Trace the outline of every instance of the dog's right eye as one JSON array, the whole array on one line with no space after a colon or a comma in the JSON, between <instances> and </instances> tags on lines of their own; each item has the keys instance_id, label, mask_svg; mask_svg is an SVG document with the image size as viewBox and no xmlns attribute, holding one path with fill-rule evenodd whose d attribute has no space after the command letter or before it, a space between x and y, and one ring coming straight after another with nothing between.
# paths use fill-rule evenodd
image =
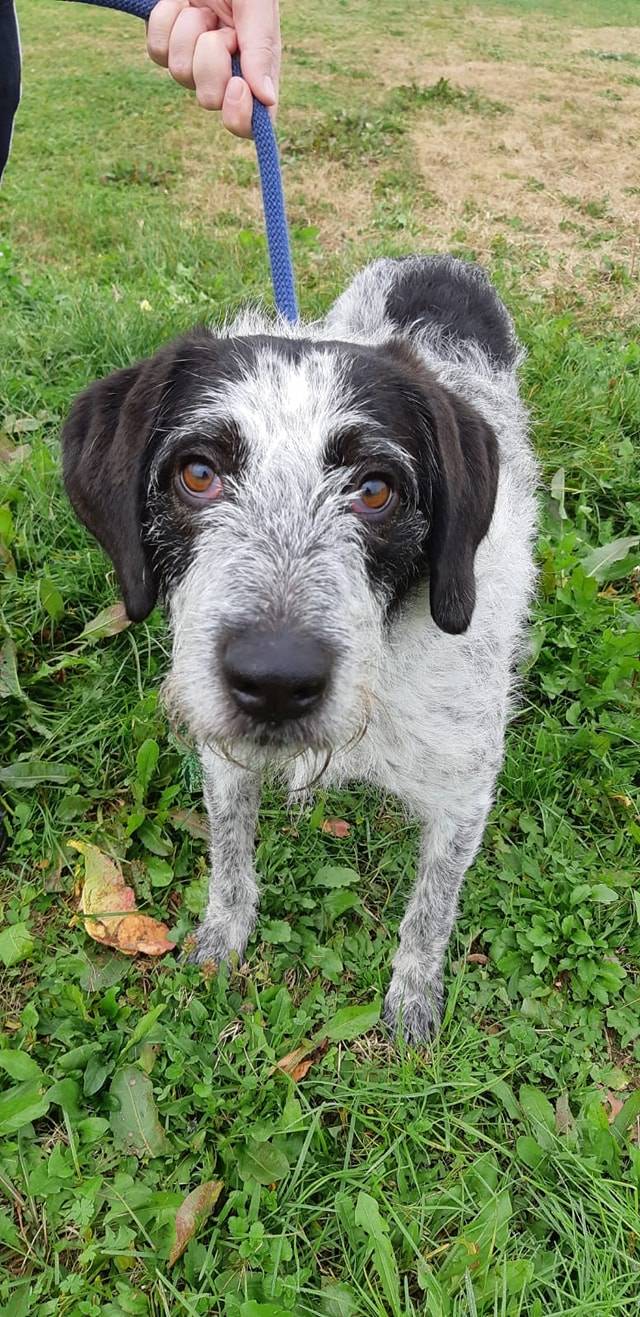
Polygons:
<instances>
[{"instance_id":1,"label":"dog's right eye","mask_svg":"<svg viewBox=\"0 0 640 1317\"><path fill-rule=\"evenodd\" d=\"M222 481L209 464L203 460L191 459L179 468L176 482L178 493L190 503L210 502L219 497L222 492Z\"/></svg>"},{"instance_id":2,"label":"dog's right eye","mask_svg":"<svg viewBox=\"0 0 640 1317\"><path fill-rule=\"evenodd\" d=\"M364 480L351 504L352 510L359 516L373 520L386 518L397 506L398 496L392 485L386 478L376 475L370 475Z\"/></svg>"}]
</instances>

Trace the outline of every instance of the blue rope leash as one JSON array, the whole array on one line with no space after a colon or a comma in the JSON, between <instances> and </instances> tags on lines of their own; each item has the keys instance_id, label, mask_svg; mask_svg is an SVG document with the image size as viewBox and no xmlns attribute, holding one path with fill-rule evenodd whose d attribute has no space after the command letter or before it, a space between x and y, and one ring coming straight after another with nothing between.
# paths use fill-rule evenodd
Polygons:
<instances>
[{"instance_id":1,"label":"blue rope leash","mask_svg":"<svg viewBox=\"0 0 640 1317\"><path fill-rule=\"evenodd\" d=\"M293 323L298 319L298 312L278 149L274 128L267 108L254 97L252 117L252 131L257 153L275 304L279 312ZM146 20L155 6L156 0L83 0L84 3L115 10ZM234 75L241 76L240 59L236 54L231 61Z\"/></svg>"}]
</instances>

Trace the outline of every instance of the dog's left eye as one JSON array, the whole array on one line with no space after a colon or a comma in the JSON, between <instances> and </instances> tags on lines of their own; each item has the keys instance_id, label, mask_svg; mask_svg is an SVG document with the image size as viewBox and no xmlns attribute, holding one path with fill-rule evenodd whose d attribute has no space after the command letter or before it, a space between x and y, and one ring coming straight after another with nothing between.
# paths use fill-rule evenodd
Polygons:
<instances>
[{"instance_id":1,"label":"dog's left eye","mask_svg":"<svg viewBox=\"0 0 640 1317\"><path fill-rule=\"evenodd\" d=\"M396 505L397 499L397 494L388 480L381 476L373 475L364 480L351 503L352 510L360 516L370 518L378 518L388 515Z\"/></svg>"},{"instance_id":2,"label":"dog's left eye","mask_svg":"<svg viewBox=\"0 0 640 1317\"><path fill-rule=\"evenodd\" d=\"M178 492L185 496L189 502L208 502L218 498L222 491L222 481L209 464L203 460L193 459L182 465L179 470L177 481Z\"/></svg>"}]
</instances>

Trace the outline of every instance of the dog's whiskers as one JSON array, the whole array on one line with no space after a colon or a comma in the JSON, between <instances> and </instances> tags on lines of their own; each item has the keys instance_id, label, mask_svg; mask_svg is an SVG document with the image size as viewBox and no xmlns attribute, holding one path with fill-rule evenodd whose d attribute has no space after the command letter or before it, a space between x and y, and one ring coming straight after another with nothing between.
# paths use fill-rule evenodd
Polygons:
<instances>
[{"instance_id":1,"label":"dog's whiskers","mask_svg":"<svg viewBox=\"0 0 640 1317\"><path fill-rule=\"evenodd\" d=\"M220 740L210 740L205 742L203 748L207 750L214 756L248 772L255 771L255 767L249 763L244 763L232 754L227 742Z\"/></svg>"},{"instance_id":2,"label":"dog's whiskers","mask_svg":"<svg viewBox=\"0 0 640 1317\"><path fill-rule=\"evenodd\" d=\"M310 780L299 786L291 786L289 789L289 795L301 795L313 789L323 777L329 766L333 757L333 752L330 748L326 750L324 759L321 767Z\"/></svg>"}]
</instances>

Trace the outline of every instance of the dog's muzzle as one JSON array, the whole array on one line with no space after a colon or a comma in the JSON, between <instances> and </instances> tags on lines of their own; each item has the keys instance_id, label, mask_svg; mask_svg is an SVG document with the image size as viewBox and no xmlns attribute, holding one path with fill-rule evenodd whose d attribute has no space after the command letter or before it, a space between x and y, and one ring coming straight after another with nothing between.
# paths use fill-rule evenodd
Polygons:
<instances>
[{"instance_id":1,"label":"dog's muzzle","mask_svg":"<svg viewBox=\"0 0 640 1317\"><path fill-rule=\"evenodd\" d=\"M269 631L249 627L227 639L221 651L221 665L229 695L238 710L256 724L282 724L303 719L317 711L329 689L334 661L334 656L329 646L312 635L285 628Z\"/></svg>"}]
</instances>

